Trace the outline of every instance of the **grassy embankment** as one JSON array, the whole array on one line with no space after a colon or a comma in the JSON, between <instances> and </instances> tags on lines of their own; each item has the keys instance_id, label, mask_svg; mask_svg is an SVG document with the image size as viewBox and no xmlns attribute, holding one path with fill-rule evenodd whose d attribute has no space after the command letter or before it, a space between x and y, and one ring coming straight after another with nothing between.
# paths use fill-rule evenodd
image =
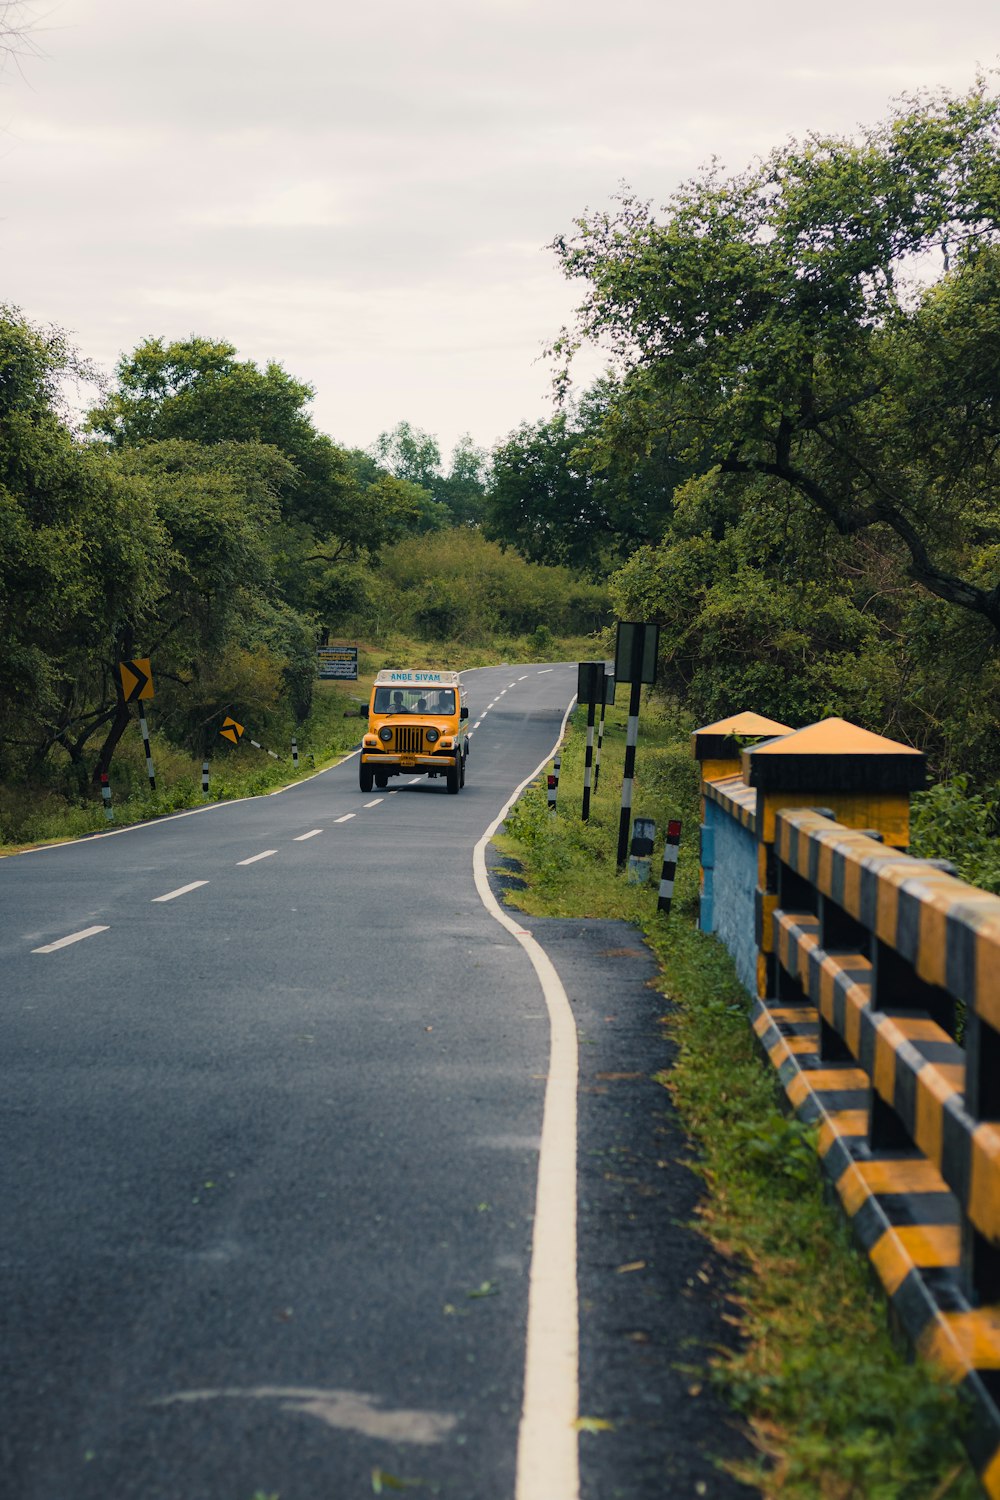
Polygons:
<instances>
[{"instance_id":1,"label":"grassy embankment","mask_svg":"<svg viewBox=\"0 0 1000 1500\"><path fill-rule=\"evenodd\" d=\"M970 1500L981 1492L961 1447L963 1416L956 1394L897 1348L888 1332L884 1301L872 1282L865 1258L852 1246L841 1212L827 1200L810 1133L781 1110L775 1077L754 1051L748 1020L748 1000L720 943L696 931L698 813L696 772L684 725L645 705L640 722L634 813L655 818L660 836L669 817L683 818L683 835L673 911L668 920L655 910L661 850L658 846L648 889L630 885L615 873L625 714L611 710L599 785L588 826L580 821L584 732L573 726L563 750L558 817L550 819L542 785L529 790L514 810L497 845L522 863L528 886L509 899L535 915L624 918L641 928L661 965L666 1025L679 1047L677 1065L662 1078L694 1143L706 1190L699 1228L736 1263L744 1345L739 1353L711 1355L711 1374L749 1425L762 1458L743 1478L786 1500Z\"/></svg>"},{"instance_id":2,"label":"grassy embankment","mask_svg":"<svg viewBox=\"0 0 1000 1500\"><path fill-rule=\"evenodd\" d=\"M247 719L244 741L236 747L219 737L211 756L209 802L261 795L331 764L356 745L363 730L355 711L368 700L373 675L385 665L431 666L462 669L508 661L537 661L539 642L533 637L497 638L479 647L419 641L403 636L390 636L376 646L360 644L358 683L316 682L311 714L296 730L300 767L296 776L291 757L290 732L278 739ZM157 790L150 791L138 724L123 737L112 763L110 779L116 828L203 804L201 760L173 744L158 730L155 698L147 706ZM11 854L23 848L103 831L108 827L99 790L90 787L83 797L72 788L67 763L60 765L56 751L45 780L32 786L0 784L0 854ZM593 654L592 640L544 640L547 660L573 660ZM262 743L263 751L250 746L251 737ZM276 761L264 752L269 748L282 758Z\"/></svg>"}]
</instances>

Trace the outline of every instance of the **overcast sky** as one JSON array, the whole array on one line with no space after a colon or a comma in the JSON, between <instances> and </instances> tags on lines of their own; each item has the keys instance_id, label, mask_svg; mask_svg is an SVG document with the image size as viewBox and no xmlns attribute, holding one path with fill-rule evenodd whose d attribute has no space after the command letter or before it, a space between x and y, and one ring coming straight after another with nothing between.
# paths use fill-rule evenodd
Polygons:
<instances>
[{"instance_id":1,"label":"overcast sky","mask_svg":"<svg viewBox=\"0 0 1000 1500\"><path fill-rule=\"evenodd\" d=\"M194 333L231 340L245 359L275 360L316 387L314 419L339 442L363 448L402 418L437 435L446 453L464 431L486 447L519 423L548 415L551 367L539 357L576 300L546 245L586 209L607 206L622 180L658 204L713 154L735 171L786 138L813 130L844 134L882 118L892 97L927 85L964 89L1000 55L1000 11L995 0L754 0L677 3L670 0L231 0L32 0L34 53L0 71L0 300L72 331L81 350L107 369L147 335L182 338Z\"/></svg>"}]
</instances>

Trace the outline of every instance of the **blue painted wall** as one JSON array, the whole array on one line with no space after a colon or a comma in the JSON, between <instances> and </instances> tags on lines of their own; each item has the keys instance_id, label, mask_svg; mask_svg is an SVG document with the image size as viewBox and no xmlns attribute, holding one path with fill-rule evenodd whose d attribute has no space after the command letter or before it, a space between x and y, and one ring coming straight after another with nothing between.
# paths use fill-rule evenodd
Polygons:
<instances>
[{"instance_id":1,"label":"blue painted wall","mask_svg":"<svg viewBox=\"0 0 1000 1500\"><path fill-rule=\"evenodd\" d=\"M714 802L708 800L705 811L706 821L702 829L702 852L705 875L699 925L703 930L715 932L733 957L741 981L752 995L756 994L757 947L755 941L755 893L757 882L757 845L755 836Z\"/></svg>"}]
</instances>

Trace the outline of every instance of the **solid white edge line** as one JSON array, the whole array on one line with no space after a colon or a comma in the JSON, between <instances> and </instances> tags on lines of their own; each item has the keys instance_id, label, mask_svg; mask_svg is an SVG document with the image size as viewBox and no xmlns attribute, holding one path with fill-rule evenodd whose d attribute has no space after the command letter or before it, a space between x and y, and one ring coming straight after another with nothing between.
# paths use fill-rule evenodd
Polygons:
<instances>
[{"instance_id":1,"label":"solid white edge line","mask_svg":"<svg viewBox=\"0 0 1000 1500\"><path fill-rule=\"evenodd\" d=\"M273 849L269 849L243 860L236 862L238 867L249 865L276 854L278 851Z\"/></svg>"},{"instance_id":2,"label":"solid white edge line","mask_svg":"<svg viewBox=\"0 0 1000 1500\"><path fill-rule=\"evenodd\" d=\"M292 840L298 842L299 842L308 840L322 833L323 829L316 828L296 837Z\"/></svg>"},{"instance_id":3,"label":"solid white edge line","mask_svg":"<svg viewBox=\"0 0 1000 1500\"><path fill-rule=\"evenodd\" d=\"M572 1010L558 974L541 945L499 904L489 885L485 855L490 840L523 790L539 775L561 743L575 698L566 710L556 744L528 777L519 785L473 849L475 887L487 911L518 940L533 965L543 992L550 1026L550 1053L543 1112L530 1271L523 1403L518 1442L515 1500L579 1500L579 1443L575 1426L579 1401L579 1327L576 1228L577 1208L577 1122L578 1041Z\"/></svg>"},{"instance_id":4,"label":"solid white edge line","mask_svg":"<svg viewBox=\"0 0 1000 1500\"><path fill-rule=\"evenodd\" d=\"M152 899L151 904L167 902L188 893L209 883L208 880L197 880L190 883L165 894Z\"/></svg>"},{"instance_id":5,"label":"solid white edge line","mask_svg":"<svg viewBox=\"0 0 1000 1500\"><path fill-rule=\"evenodd\" d=\"M102 932L110 929L107 925L99 926L95 925L57 940L52 943L30 950L35 953L50 953Z\"/></svg>"}]
</instances>

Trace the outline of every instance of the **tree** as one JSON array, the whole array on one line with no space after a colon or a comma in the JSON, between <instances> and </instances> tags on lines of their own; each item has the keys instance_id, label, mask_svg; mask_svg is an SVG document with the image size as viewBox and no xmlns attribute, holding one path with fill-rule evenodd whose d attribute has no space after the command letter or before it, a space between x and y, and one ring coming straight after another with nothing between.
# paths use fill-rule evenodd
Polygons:
<instances>
[{"instance_id":1,"label":"tree","mask_svg":"<svg viewBox=\"0 0 1000 1500\"><path fill-rule=\"evenodd\" d=\"M637 546L658 541L670 521L672 492L686 472L655 438L644 452L632 454L608 442L606 428L617 393L613 382L606 380L546 421L523 425L494 450L485 521L487 535L517 548L530 561L567 565L601 576Z\"/></svg>"},{"instance_id":2,"label":"tree","mask_svg":"<svg viewBox=\"0 0 1000 1500\"><path fill-rule=\"evenodd\" d=\"M368 550L375 551L394 535L394 519L387 510L384 493L369 494L368 488L359 484L351 456L317 431L306 408L313 397L313 388L290 375L274 361L261 370L251 361L238 361L233 344L194 337L166 345L162 339L149 339L118 362L116 387L88 415L87 426L118 450L174 439L209 446L225 442L273 446L290 461L278 490L282 519L309 529L327 562Z\"/></svg>"},{"instance_id":3,"label":"tree","mask_svg":"<svg viewBox=\"0 0 1000 1500\"><path fill-rule=\"evenodd\" d=\"M571 357L583 339L606 346L621 381L601 438L608 453L637 458L660 440L698 475L716 471L743 481L749 497L754 479L769 478L801 496L843 538L889 533L904 551L909 575L933 595L978 616L1000 633L1000 518L996 507L1000 320L987 289L995 284L1000 225L1000 107L980 79L968 95L905 99L885 122L852 141L814 137L774 152L757 169L725 180L715 167L680 189L657 220L648 205L626 194L615 213L579 219L575 237L555 240L565 273L587 285L576 323L553 346L565 362L558 380L565 386ZM963 377L956 387L949 339L963 347ZM935 257L941 269L935 285L921 293Z\"/></svg>"},{"instance_id":4,"label":"tree","mask_svg":"<svg viewBox=\"0 0 1000 1500\"><path fill-rule=\"evenodd\" d=\"M55 743L61 744L78 767L87 741L113 714L116 651L128 656L131 625L154 608L160 593L168 539L146 491L118 473L105 455L76 442L58 410L59 380L67 373L89 373L59 330L35 328L13 307L0 308L0 735L9 755L18 750L37 768Z\"/></svg>"},{"instance_id":5,"label":"tree","mask_svg":"<svg viewBox=\"0 0 1000 1500\"><path fill-rule=\"evenodd\" d=\"M488 457L486 451L476 446L469 434L464 434L458 441L453 450L448 474L439 485L439 493L449 510L455 524L476 525L482 522L485 504Z\"/></svg>"},{"instance_id":6,"label":"tree","mask_svg":"<svg viewBox=\"0 0 1000 1500\"><path fill-rule=\"evenodd\" d=\"M413 427L408 421L401 421L390 431L381 432L372 447L372 456L381 468L387 470L396 477L428 491L433 495L441 479L441 452L437 441L433 436Z\"/></svg>"},{"instance_id":7,"label":"tree","mask_svg":"<svg viewBox=\"0 0 1000 1500\"><path fill-rule=\"evenodd\" d=\"M448 525L478 523L483 511L487 454L475 445L467 433L455 444L447 476L443 473L441 452L437 439L403 420L391 430L381 433L371 450L369 461L425 493L416 508L411 529L418 532L438 530Z\"/></svg>"}]
</instances>

